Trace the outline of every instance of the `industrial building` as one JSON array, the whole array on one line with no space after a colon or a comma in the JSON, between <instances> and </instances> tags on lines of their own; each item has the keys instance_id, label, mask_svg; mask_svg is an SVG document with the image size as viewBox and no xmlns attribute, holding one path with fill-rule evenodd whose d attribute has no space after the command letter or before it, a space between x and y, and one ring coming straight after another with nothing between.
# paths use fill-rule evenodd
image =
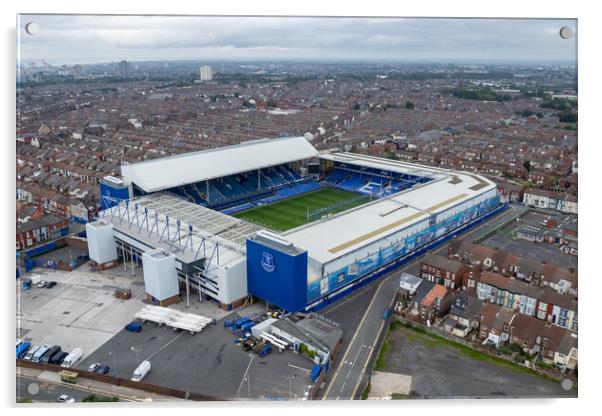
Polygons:
<instances>
[{"instance_id":1,"label":"industrial building","mask_svg":"<svg viewBox=\"0 0 602 416\"><path fill-rule=\"evenodd\" d=\"M476 174L452 171L375 157L341 152L319 153L303 136L253 141L234 146L174 156L122 166L122 178L105 178L100 185L104 208L98 221L87 225L91 259L101 265L121 259L125 267L143 263L147 295L157 303L173 301L177 287L214 299L224 308L236 307L251 295L290 312L315 309L351 290L380 272L459 232L501 209L498 191L494 183ZM303 198L326 189L346 191L352 198L307 212L303 225L280 231L269 225L232 216L291 200L298 205L306 204ZM319 172L307 170L310 160L314 167L319 161ZM285 219L289 213L280 212Z\"/></svg>"}]
</instances>

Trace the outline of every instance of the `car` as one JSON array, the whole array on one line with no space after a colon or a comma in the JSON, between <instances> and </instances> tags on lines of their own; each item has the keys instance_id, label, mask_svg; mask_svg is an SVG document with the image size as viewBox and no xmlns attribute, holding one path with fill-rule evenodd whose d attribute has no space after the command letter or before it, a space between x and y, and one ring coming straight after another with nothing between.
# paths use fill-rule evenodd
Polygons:
<instances>
[{"instance_id":1,"label":"car","mask_svg":"<svg viewBox=\"0 0 602 416\"><path fill-rule=\"evenodd\" d=\"M110 369L109 367L105 365L103 367L102 365L95 371L102 374L106 374L108 373Z\"/></svg>"},{"instance_id":2,"label":"car","mask_svg":"<svg viewBox=\"0 0 602 416\"><path fill-rule=\"evenodd\" d=\"M28 350L23 359L29 361L31 361L33 356L41 346L39 345L35 345Z\"/></svg>"},{"instance_id":3,"label":"car","mask_svg":"<svg viewBox=\"0 0 602 416\"><path fill-rule=\"evenodd\" d=\"M41 280L38 284L37 287L40 288L44 288L48 283L49 282L45 280Z\"/></svg>"},{"instance_id":4,"label":"car","mask_svg":"<svg viewBox=\"0 0 602 416\"><path fill-rule=\"evenodd\" d=\"M63 351L59 351L52 356L49 361L49 364L53 364L60 365L69 354L68 352Z\"/></svg>"},{"instance_id":5,"label":"car","mask_svg":"<svg viewBox=\"0 0 602 416\"><path fill-rule=\"evenodd\" d=\"M50 363L50 360L56 353L61 352L61 347L57 345L54 345L49 349L40 357L40 361L38 362L45 363Z\"/></svg>"},{"instance_id":6,"label":"car","mask_svg":"<svg viewBox=\"0 0 602 416\"><path fill-rule=\"evenodd\" d=\"M101 368L101 364L99 363L94 363L90 365L89 364L88 371L93 372L97 371L100 366Z\"/></svg>"},{"instance_id":7,"label":"car","mask_svg":"<svg viewBox=\"0 0 602 416\"><path fill-rule=\"evenodd\" d=\"M49 289L57 285L57 282L55 281L51 281L46 284L45 288Z\"/></svg>"},{"instance_id":8,"label":"car","mask_svg":"<svg viewBox=\"0 0 602 416\"><path fill-rule=\"evenodd\" d=\"M66 394L62 394L58 397L57 398L57 402L62 403L71 403L75 402L75 399L72 397Z\"/></svg>"}]
</instances>

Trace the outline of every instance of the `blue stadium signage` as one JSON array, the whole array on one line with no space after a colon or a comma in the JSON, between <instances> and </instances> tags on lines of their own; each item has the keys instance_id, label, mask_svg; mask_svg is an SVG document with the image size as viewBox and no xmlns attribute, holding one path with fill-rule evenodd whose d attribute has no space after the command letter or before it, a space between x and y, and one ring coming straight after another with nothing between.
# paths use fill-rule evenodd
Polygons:
<instances>
[{"instance_id":1,"label":"blue stadium signage","mask_svg":"<svg viewBox=\"0 0 602 416\"><path fill-rule=\"evenodd\" d=\"M268 273L273 273L276 269L275 263L274 261L274 257L271 253L265 252L263 252L262 256L261 265L264 270Z\"/></svg>"}]
</instances>

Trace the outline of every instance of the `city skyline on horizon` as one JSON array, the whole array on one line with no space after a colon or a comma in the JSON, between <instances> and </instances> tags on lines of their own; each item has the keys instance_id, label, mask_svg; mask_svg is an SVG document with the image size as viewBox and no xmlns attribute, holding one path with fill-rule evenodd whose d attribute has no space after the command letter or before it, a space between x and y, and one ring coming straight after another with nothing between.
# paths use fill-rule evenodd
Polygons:
<instances>
[{"instance_id":1,"label":"city skyline on horizon","mask_svg":"<svg viewBox=\"0 0 602 416\"><path fill-rule=\"evenodd\" d=\"M43 61L52 65L101 64L127 60L133 62L172 61L240 62L244 61L307 62L442 64L473 64L576 65L577 41L577 19L514 19L402 18L258 17L114 16L19 15L18 56L22 65L28 62ZM33 20L39 25L39 33L28 36L24 25ZM568 26L574 35L569 39L564 39L558 34L562 26Z\"/></svg>"}]
</instances>

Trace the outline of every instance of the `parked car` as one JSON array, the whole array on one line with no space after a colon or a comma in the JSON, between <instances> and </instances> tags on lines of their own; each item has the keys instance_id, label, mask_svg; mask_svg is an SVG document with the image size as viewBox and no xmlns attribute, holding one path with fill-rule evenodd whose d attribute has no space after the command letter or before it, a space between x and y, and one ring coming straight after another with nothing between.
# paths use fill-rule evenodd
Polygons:
<instances>
[{"instance_id":1,"label":"parked car","mask_svg":"<svg viewBox=\"0 0 602 416\"><path fill-rule=\"evenodd\" d=\"M109 366L104 365L103 367L102 365L95 371L102 374L106 374L108 373L110 369Z\"/></svg>"},{"instance_id":2,"label":"parked car","mask_svg":"<svg viewBox=\"0 0 602 416\"><path fill-rule=\"evenodd\" d=\"M61 351L61 347L57 345L51 347L48 351L43 354L40 359L40 362L45 363L49 363L50 360L53 355Z\"/></svg>"},{"instance_id":3,"label":"parked car","mask_svg":"<svg viewBox=\"0 0 602 416\"><path fill-rule=\"evenodd\" d=\"M44 287L48 289L49 289L57 285L57 282L55 281L51 281L49 282L48 282L46 286Z\"/></svg>"},{"instance_id":4,"label":"parked car","mask_svg":"<svg viewBox=\"0 0 602 416\"><path fill-rule=\"evenodd\" d=\"M24 360L31 361L33 356L41 346L37 345L35 345L29 349L23 358Z\"/></svg>"},{"instance_id":5,"label":"parked car","mask_svg":"<svg viewBox=\"0 0 602 416\"><path fill-rule=\"evenodd\" d=\"M62 403L71 403L75 402L75 399L69 395L63 394L57 398L57 402Z\"/></svg>"},{"instance_id":6,"label":"parked car","mask_svg":"<svg viewBox=\"0 0 602 416\"><path fill-rule=\"evenodd\" d=\"M76 348L68 354L64 359L62 364L61 365L65 368L69 368L73 366L82 358L83 354L83 352L81 348Z\"/></svg>"},{"instance_id":7,"label":"parked car","mask_svg":"<svg viewBox=\"0 0 602 416\"><path fill-rule=\"evenodd\" d=\"M48 345L44 345L39 348L36 351L33 355L31 359L32 362L39 362L42 357L52 346Z\"/></svg>"},{"instance_id":8,"label":"parked car","mask_svg":"<svg viewBox=\"0 0 602 416\"><path fill-rule=\"evenodd\" d=\"M52 356L49 361L49 364L53 364L60 365L69 354L68 352L63 351L59 351Z\"/></svg>"},{"instance_id":9,"label":"parked car","mask_svg":"<svg viewBox=\"0 0 602 416\"><path fill-rule=\"evenodd\" d=\"M101 364L99 363L94 363L90 365L89 364L88 371L92 372L96 372L101 366Z\"/></svg>"},{"instance_id":10,"label":"parked car","mask_svg":"<svg viewBox=\"0 0 602 416\"><path fill-rule=\"evenodd\" d=\"M37 285L38 288L44 288L48 283L49 282L45 280L41 280Z\"/></svg>"}]
</instances>

